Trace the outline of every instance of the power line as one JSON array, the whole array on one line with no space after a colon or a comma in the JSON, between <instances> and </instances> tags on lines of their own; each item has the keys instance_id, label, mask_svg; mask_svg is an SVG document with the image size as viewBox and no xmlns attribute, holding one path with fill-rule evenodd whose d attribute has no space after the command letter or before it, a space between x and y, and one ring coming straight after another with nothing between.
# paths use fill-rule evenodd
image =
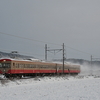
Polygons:
<instances>
[{"instance_id":1,"label":"power line","mask_svg":"<svg viewBox=\"0 0 100 100\"><path fill-rule=\"evenodd\" d=\"M39 42L47 44L48 42L48 44L59 45L61 46L61 44L52 43L50 42L42 41L34 39L23 37L19 36L6 33L0 32L0 34L2 34L14 37L25 39L27 40ZM76 51L78 51L85 54L92 55L90 53L86 52L73 48L69 46L65 46L68 48L72 49Z\"/></svg>"},{"instance_id":2,"label":"power line","mask_svg":"<svg viewBox=\"0 0 100 100\"><path fill-rule=\"evenodd\" d=\"M44 43L46 43L56 45L61 45L59 44L48 42L38 40L29 38L19 36L6 33L0 32L0 34L2 34L14 37L20 38L33 41Z\"/></svg>"},{"instance_id":3,"label":"power line","mask_svg":"<svg viewBox=\"0 0 100 100\"><path fill-rule=\"evenodd\" d=\"M90 55L92 55L90 53L86 52L73 48L69 46L65 46L76 51L78 51L82 53L84 53Z\"/></svg>"}]
</instances>

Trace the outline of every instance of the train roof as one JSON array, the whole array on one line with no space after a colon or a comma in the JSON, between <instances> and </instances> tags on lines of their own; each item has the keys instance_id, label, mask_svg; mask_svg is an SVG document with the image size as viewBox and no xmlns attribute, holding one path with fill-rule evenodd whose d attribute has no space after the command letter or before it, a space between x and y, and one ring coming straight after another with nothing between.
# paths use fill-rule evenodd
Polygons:
<instances>
[{"instance_id":1,"label":"train roof","mask_svg":"<svg viewBox=\"0 0 100 100\"><path fill-rule=\"evenodd\" d=\"M52 64L57 64L62 65L62 62L52 62L42 61L38 59L17 59L5 58L1 58L0 61L5 61L3 62L8 61L19 61L26 62L24 61L28 62L32 62L30 63L35 62L37 62L40 63L38 62L42 63L49 64L47 63ZM76 66L75 67L77 66L78 67L80 67L80 65L78 64L65 63L64 65Z\"/></svg>"},{"instance_id":2,"label":"train roof","mask_svg":"<svg viewBox=\"0 0 100 100\"><path fill-rule=\"evenodd\" d=\"M48 63L53 63L55 62L50 62L44 61L37 59L29 58L31 59L17 59L5 58L1 58L0 61L16 61L29 62L35 62Z\"/></svg>"},{"instance_id":3,"label":"train roof","mask_svg":"<svg viewBox=\"0 0 100 100\"><path fill-rule=\"evenodd\" d=\"M5 58L0 58L0 61L5 61L3 60L8 61L28 61L33 62L31 61L36 62L40 61L41 60L35 59L31 59L33 60L27 59L17 59Z\"/></svg>"},{"instance_id":4,"label":"train roof","mask_svg":"<svg viewBox=\"0 0 100 100\"><path fill-rule=\"evenodd\" d=\"M13 61L11 59L7 59L6 57L6 59L2 58L1 57L0 61Z\"/></svg>"}]
</instances>

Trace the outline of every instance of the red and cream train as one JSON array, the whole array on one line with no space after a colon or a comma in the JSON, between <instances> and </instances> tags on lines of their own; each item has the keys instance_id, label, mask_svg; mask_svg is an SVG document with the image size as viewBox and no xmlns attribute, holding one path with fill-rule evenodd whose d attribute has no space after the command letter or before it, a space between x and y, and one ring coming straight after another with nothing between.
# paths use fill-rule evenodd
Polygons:
<instances>
[{"instance_id":1,"label":"red and cream train","mask_svg":"<svg viewBox=\"0 0 100 100\"><path fill-rule=\"evenodd\" d=\"M24 76L28 75L32 75L41 74L39 75L48 74L59 74L63 73L63 72L67 74L68 73L72 74L70 73L76 74L80 73L80 65L68 64L64 64L64 70L63 68L63 64L56 63L44 62L40 61L42 62L36 61L26 60L10 59L0 59L0 74L4 74L6 77L10 77L11 75L11 77L20 76L21 78L22 74Z\"/></svg>"}]
</instances>

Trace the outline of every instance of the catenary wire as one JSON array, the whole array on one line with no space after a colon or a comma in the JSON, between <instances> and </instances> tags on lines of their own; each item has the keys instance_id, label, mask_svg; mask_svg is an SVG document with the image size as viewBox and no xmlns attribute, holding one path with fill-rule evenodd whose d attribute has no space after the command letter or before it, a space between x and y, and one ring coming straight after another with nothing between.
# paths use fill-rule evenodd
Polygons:
<instances>
[{"instance_id":1,"label":"catenary wire","mask_svg":"<svg viewBox=\"0 0 100 100\"><path fill-rule=\"evenodd\" d=\"M0 34L2 34L14 37L20 38L28 40L33 41L44 43L47 44L45 43L56 45L60 45L61 47L61 44L52 43L50 42L42 41L34 39L23 37L19 36L6 33L0 32ZM66 47L72 49L76 51L78 51L85 54L92 55L92 54L79 50L66 45Z\"/></svg>"}]
</instances>

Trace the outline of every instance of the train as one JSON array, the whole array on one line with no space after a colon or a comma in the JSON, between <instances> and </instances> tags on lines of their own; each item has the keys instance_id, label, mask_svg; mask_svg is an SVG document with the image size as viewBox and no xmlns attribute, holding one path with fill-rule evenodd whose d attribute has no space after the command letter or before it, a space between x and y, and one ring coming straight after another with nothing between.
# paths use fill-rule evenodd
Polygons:
<instances>
[{"instance_id":1,"label":"train","mask_svg":"<svg viewBox=\"0 0 100 100\"><path fill-rule=\"evenodd\" d=\"M46 75L59 74L63 74L61 73L66 74L76 74L80 73L80 65L72 64L64 64L64 65L61 63L48 62L44 61L30 60L21 60L8 58L4 59L5 58L1 59L0 60L0 74L2 74L6 76L7 78L10 77L19 77L21 78L23 76L27 76L31 75L29 76L42 75Z\"/></svg>"}]
</instances>

